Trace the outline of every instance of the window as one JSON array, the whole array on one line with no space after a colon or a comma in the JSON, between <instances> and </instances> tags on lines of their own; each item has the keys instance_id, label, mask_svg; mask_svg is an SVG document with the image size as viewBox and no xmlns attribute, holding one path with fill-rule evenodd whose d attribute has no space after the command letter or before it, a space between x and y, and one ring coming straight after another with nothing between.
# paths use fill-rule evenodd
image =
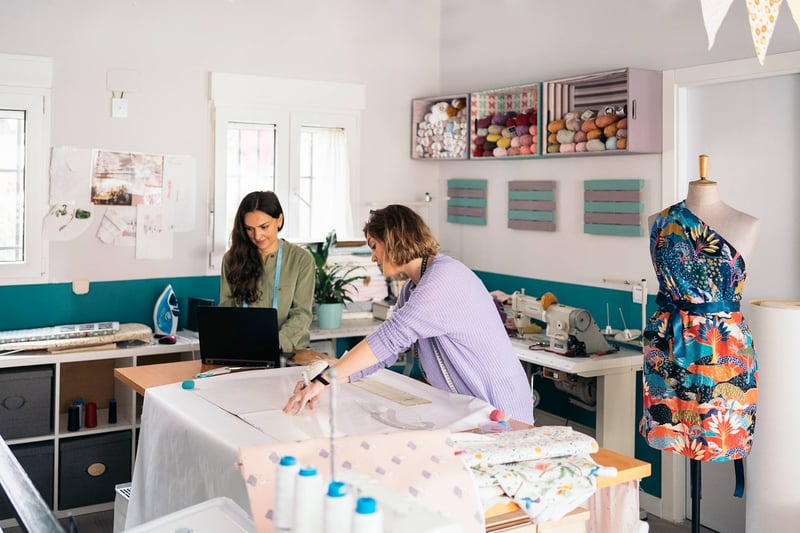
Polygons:
<instances>
[{"instance_id":1,"label":"window","mask_svg":"<svg viewBox=\"0 0 800 533\"><path fill-rule=\"evenodd\" d=\"M41 237L42 221L46 211L47 178L45 173L49 130L47 126L51 64L50 59L0 54L0 278L3 284L46 282L45 255Z\"/></svg>"},{"instance_id":2,"label":"window","mask_svg":"<svg viewBox=\"0 0 800 533\"><path fill-rule=\"evenodd\" d=\"M236 211L242 197L253 190L274 189L284 208L285 222L281 236L293 242L321 241L333 228L341 240L354 237L352 205L358 205L353 195L358 191L359 110L363 108L363 86L219 74L212 74L212 92L215 131L214 198L212 204L211 246L208 273L218 273L221 257L227 249Z\"/></svg>"}]
</instances>

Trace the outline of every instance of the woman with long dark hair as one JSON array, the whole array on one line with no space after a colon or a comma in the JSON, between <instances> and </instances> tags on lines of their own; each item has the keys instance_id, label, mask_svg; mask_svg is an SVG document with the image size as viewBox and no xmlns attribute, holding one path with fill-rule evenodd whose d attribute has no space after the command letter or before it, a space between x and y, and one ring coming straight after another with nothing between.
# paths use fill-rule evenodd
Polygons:
<instances>
[{"instance_id":1,"label":"woman with long dark hair","mask_svg":"<svg viewBox=\"0 0 800 533\"><path fill-rule=\"evenodd\" d=\"M281 352L290 353L299 348L306 348L309 343L309 327L312 320L312 306L315 276L315 263L309 252L280 238L277 234L284 226L284 215L278 196L273 191L255 191L245 195L238 208L231 237L231 247L223 257L220 281L220 306L273 307L277 309Z\"/></svg>"}]
</instances>

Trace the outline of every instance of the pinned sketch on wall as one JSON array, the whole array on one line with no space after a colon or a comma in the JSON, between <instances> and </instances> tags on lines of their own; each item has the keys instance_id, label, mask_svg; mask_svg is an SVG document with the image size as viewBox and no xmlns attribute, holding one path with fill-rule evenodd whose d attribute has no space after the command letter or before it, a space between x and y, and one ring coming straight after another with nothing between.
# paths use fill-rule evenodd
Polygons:
<instances>
[{"instance_id":1,"label":"pinned sketch on wall","mask_svg":"<svg viewBox=\"0 0 800 533\"><path fill-rule=\"evenodd\" d=\"M57 241L66 241L71 240L77 237L89 227L93 221L92 217L94 206L88 204L80 205L76 205L73 203L62 203L52 207L46 216L43 227L43 237L48 240Z\"/></svg>"},{"instance_id":2,"label":"pinned sketch on wall","mask_svg":"<svg viewBox=\"0 0 800 533\"><path fill-rule=\"evenodd\" d=\"M171 213L161 206L146 205L142 204L136 207L136 259L169 259L173 257L174 236Z\"/></svg>"},{"instance_id":3,"label":"pinned sketch on wall","mask_svg":"<svg viewBox=\"0 0 800 533\"><path fill-rule=\"evenodd\" d=\"M194 158L188 156L166 155L164 161L162 204L165 210L173 214L174 229L177 232L194 230L195 221L196 185L196 167Z\"/></svg>"},{"instance_id":4,"label":"pinned sketch on wall","mask_svg":"<svg viewBox=\"0 0 800 533\"><path fill-rule=\"evenodd\" d=\"M67 146L52 148L50 164L50 188L49 203L54 206L59 206L64 203L83 203L89 198L92 151L88 149L83 149Z\"/></svg>"},{"instance_id":5,"label":"pinned sketch on wall","mask_svg":"<svg viewBox=\"0 0 800 533\"><path fill-rule=\"evenodd\" d=\"M97 232L97 238L103 243L116 246L126 246L131 247L136 245L136 209L132 207L119 207L111 206L106 209Z\"/></svg>"},{"instance_id":6,"label":"pinned sketch on wall","mask_svg":"<svg viewBox=\"0 0 800 533\"><path fill-rule=\"evenodd\" d=\"M99 150L93 150L92 157L91 192L91 200L93 204L100 205L134 206L143 204L152 205L161 204L164 166L164 156L129 152L115 152Z\"/></svg>"}]
</instances>

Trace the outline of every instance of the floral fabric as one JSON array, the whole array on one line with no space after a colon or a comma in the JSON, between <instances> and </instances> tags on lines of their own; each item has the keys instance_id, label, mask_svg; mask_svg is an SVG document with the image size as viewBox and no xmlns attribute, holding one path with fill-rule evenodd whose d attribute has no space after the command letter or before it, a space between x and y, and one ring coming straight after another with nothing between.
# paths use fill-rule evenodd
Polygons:
<instances>
[{"instance_id":1,"label":"floral fabric","mask_svg":"<svg viewBox=\"0 0 800 533\"><path fill-rule=\"evenodd\" d=\"M589 455L600 450L597 442L591 437L562 426L549 426L532 429L492 434L477 434L461 433L452 435L459 455L474 477L485 510L496 504L512 501L528 514L535 524L558 520L583 503L596 492L596 476L614 477L617 473L616 468L599 466Z\"/></svg>"},{"instance_id":2,"label":"floral fabric","mask_svg":"<svg viewBox=\"0 0 800 533\"><path fill-rule=\"evenodd\" d=\"M639 429L651 447L680 454L696 460L717 462L744 458L750 452L755 426L758 372L756 355L750 330L738 307L746 276L744 258L720 235L696 216L681 202L666 209L656 216L650 235L651 255L660 289L657 298L659 308L645 327L643 381L644 414Z\"/></svg>"}]
</instances>

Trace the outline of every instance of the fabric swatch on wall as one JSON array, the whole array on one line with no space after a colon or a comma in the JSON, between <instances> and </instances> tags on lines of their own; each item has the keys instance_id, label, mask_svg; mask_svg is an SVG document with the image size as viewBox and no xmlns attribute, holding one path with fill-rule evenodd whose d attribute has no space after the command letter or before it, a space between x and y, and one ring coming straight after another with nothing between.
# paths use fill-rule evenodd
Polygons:
<instances>
[{"instance_id":1,"label":"fabric swatch on wall","mask_svg":"<svg viewBox=\"0 0 800 533\"><path fill-rule=\"evenodd\" d=\"M642 226L642 214L644 207L641 201L641 192L644 186L644 180L638 179L621 179L617 180L584 180L584 233L589 234L639 237L645 235Z\"/></svg>"},{"instance_id":2,"label":"fabric swatch on wall","mask_svg":"<svg viewBox=\"0 0 800 533\"><path fill-rule=\"evenodd\" d=\"M551 180L513 180L508 182L508 227L512 229L546 231L556 231L555 216L556 205L555 198L556 182Z\"/></svg>"},{"instance_id":3,"label":"fabric swatch on wall","mask_svg":"<svg viewBox=\"0 0 800 533\"><path fill-rule=\"evenodd\" d=\"M448 179L447 219L449 223L487 226L486 218L487 202L487 180L471 179Z\"/></svg>"}]
</instances>

